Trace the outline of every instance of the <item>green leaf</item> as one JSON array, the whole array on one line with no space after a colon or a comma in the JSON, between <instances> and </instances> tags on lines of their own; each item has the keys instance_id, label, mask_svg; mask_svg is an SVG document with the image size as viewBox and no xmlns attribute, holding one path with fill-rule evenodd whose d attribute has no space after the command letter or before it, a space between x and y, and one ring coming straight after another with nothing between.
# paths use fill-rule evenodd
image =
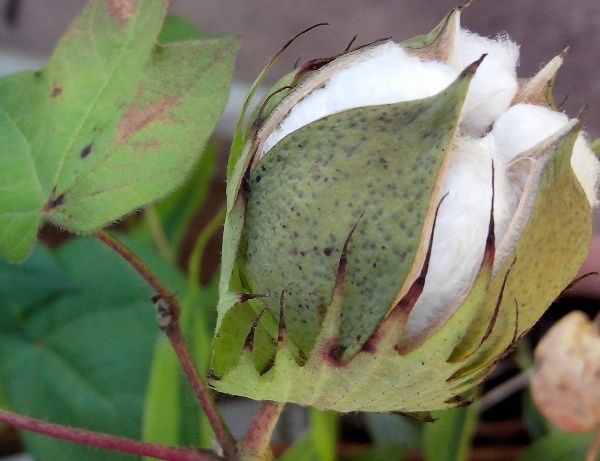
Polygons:
<instances>
[{"instance_id":1,"label":"green leaf","mask_svg":"<svg viewBox=\"0 0 600 461\"><path fill-rule=\"evenodd\" d=\"M195 40L201 38L207 38L208 36L199 32L199 31L195 24L185 19L175 15L166 16L160 33L158 38L158 42L164 44L180 41Z\"/></svg>"},{"instance_id":2,"label":"green leaf","mask_svg":"<svg viewBox=\"0 0 600 461\"><path fill-rule=\"evenodd\" d=\"M320 461L317 454L310 434L307 434L298 439L277 461Z\"/></svg>"},{"instance_id":3,"label":"green leaf","mask_svg":"<svg viewBox=\"0 0 600 461\"><path fill-rule=\"evenodd\" d=\"M536 440L546 435L550 431L550 426L547 420L542 416L534 402L529 388L527 389L522 398L522 408L523 420L528 432L532 439Z\"/></svg>"},{"instance_id":4,"label":"green leaf","mask_svg":"<svg viewBox=\"0 0 600 461\"><path fill-rule=\"evenodd\" d=\"M216 147L209 144L194 170L183 186L179 188L167 198L153 207L165 237L173 249L175 255L180 253L183 240L196 214L208 197L209 187L216 169ZM137 225L134 231L136 238L151 240L151 231L148 226L141 226Z\"/></svg>"},{"instance_id":5,"label":"green leaf","mask_svg":"<svg viewBox=\"0 0 600 461\"><path fill-rule=\"evenodd\" d=\"M136 209L164 197L181 183L202 153L202 147L217 122L227 98L236 44L233 39L217 39L156 45L164 14L165 0L141 0L136 4L111 0L92 0L59 43L45 70L35 73L26 73L0 80L0 106L27 144L21 140L19 162L3 187L8 191L0 205L0 223L9 222L11 226L3 226L0 252L14 260L23 259L34 243L36 227L44 220L78 233L92 232ZM22 183L37 183L40 193L22 200ZM7 138L13 146L18 135L11 133ZM17 222L9 221L11 216L28 216ZM3 203L14 204L9 209Z\"/></svg>"},{"instance_id":6,"label":"green leaf","mask_svg":"<svg viewBox=\"0 0 600 461\"><path fill-rule=\"evenodd\" d=\"M309 414L310 422L310 433L315 452L319 461L335 461L337 458L337 452L339 433L339 428L340 416L337 412L329 411L324 412L312 409Z\"/></svg>"},{"instance_id":7,"label":"green leaf","mask_svg":"<svg viewBox=\"0 0 600 461\"><path fill-rule=\"evenodd\" d=\"M426 457L426 461L467 461L471 443L477 420L477 409L476 405L470 405L470 407L449 409L435 414L435 418L439 418L435 422L425 424L423 432L423 446Z\"/></svg>"},{"instance_id":8,"label":"green leaf","mask_svg":"<svg viewBox=\"0 0 600 461\"><path fill-rule=\"evenodd\" d=\"M366 451L366 452L344 458L345 461L404 461L406 453L406 448L401 445L377 445Z\"/></svg>"},{"instance_id":9,"label":"green leaf","mask_svg":"<svg viewBox=\"0 0 600 461\"><path fill-rule=\"evenodd\" d=\"M0 139L2 143L2 152L0 152L0 248L8 258L15 260L19 259L29 251L31 242L35 239L40 220L39 210L44 200L41 187L38 181L31 155L29 144L12 119L5 113L0 110Z\"/></svg>"},{"instance_id":10,"label":"green leaf","mask_svg":"<svg viewBox=\"0 0 600 461\"><path fill-rule=\"evenodd\" d=\"M208 143L205 148L200 160L183 185L178 188L165 199L156 205L146 210L146 227L133 222L134 236L139 239L153 240L162 246L162 251L169 261L173 262L180 253L183 240L195 215L206 199L210 184L216 169L217 157L217 148L214 144ZM194 40L204 37L194 24L176 16L166 16L159 38L159 42L165 44L179 41Z\"/></svg>"},{"instance_id":11,"label":"green leaf","mask_svg":"<svg viewBox=\"0 0 600 461\"><path fill-rule=\"evenodd\" d=\"M0 261L0 308L2 312L0 327L0 380L3 392L14 411L51 421L136 438L140 437L143 394L147 382L153 345L156 339L157 331L149 298L151 292L135 272L116 255L97 241L82 239L63 245L54 256L42 249L37 249L22 267L17 268ZM84 448L29 434L24 434L28 451L37 459L48 461L99 461L128 460L132 458Z\"/></svg>"},{"instance_id":12,"label":"green leaf","mask_svg":"<svg viewBox=\"0 0 600 461\"><path fill-rule=\"evenodd\" d=\"M535 442L518 458L518 461L538 461L542 460L547 461L582 460L586 459L592 440L592 435L588 434L569 434L555 431ZM596 458L600 461L600 455Z\"/></svg>"},{"instance_id":13,"label":"green leaf","mask_svg":"<svg viewBox=\"0 0 600 461\"><path fill-rule=\"evenodd\" d=\"M422 425L410 420L404 416L388 414L366 413L364 416L369 433L375 445L384 446L403 446L410 449L416 449L420 447L421 439L421 429Z\"/></svg>"}]
</instances>

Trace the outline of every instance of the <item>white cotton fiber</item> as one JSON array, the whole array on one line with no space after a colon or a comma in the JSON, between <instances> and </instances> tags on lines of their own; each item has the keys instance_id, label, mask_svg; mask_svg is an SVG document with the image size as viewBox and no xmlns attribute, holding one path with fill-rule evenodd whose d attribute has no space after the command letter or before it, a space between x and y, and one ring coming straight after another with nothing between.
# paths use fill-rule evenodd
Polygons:
<instances>
[{"instance_id":1,"label":"white cotton fiber","mask_svg":"<svg viewBox=\"0 0 600 461\"><path fill-rule=\"evenodd\" d=\"M569 119L565 114L557 112L545 107L529 104L517 104L509 109L496 120L494 127L487 137L489 137L494 146L493 151L495 161L506 165L519 154L529 149L558 131L568 123ZM600 176L600 163L581 134L575 144L571 164L576 175L586 193L589 202L593 206L598 205L597 188L598 180ZM524 184L519 184L521 189Z\"/></svg>"},{"instance_id":2,"label":"white cotton fiber","mask_svg":"<svg viewBox=\"0 0 600 461\"><path fill-rule=\"evenodd\" d=\"M575 143L571 164L574 171L581 184L592 207L596 207L599 203L598 196L598 186L600 178L600 162L589 146L584 137L580 135Z\"/></svg>"},{"instance_id":3,"label":"white cotton fiber","mask_svg":"<svg viewBox=\"0 0 600 461\"><path fill-rule=\"evenodd\" d=\"M459 72L484 54L488 54L478 69L470 85L462 117L461 128L470 136L477 137L483 134L500 114L508 109L518 90L518 84L516 70L519 59L519 47L506 36L501 36L496 40L483 37L466 30L461 29L449 63Z\"/></svg>"},{"instance_id":4,"label":"white cotton fiber","mask_svg":"<svg viewBox=\"0 0 600 461\"><path fill-rule=\"evenodd\" d=\"M408 320L407 333L409 339L420 333L433 321L437 319L459 299L465 290L469 289L474 281L482 261L488 229L491 200L491 159L487 143L471 139L458 139L449 160L448 170L442 190L447 195L440 208L435 228L431 259L424 289Z\"/></svg>"},{"instance_id":5,"label":"white cotton fiber","mask_svg":"<svg viewBox=\"0 0 600 461\"><path fill-rule=\"evenodd\" d=\"M431 61L422 61L415 57L409 56L398 43L387 42L370 50L360 61L348 68L340 71L333 75L324 88L315 90L294 106L289 115L268 138L263 149L263 154L284 137L299 128L323 117L352 108L393 103L429 97L445 89L457 76L459 72L445 64Z\"/></svg>"},{"instance_id":6,"label":"white cotton fiber","mask_svg":"<svg viewBox=\"0 0 600 461\"><path fill-rule=\"evenodd\" d=\"M506 165L519 154L529 149L558 131L568 123L569 119L565 114L551 110L545 107L529 104L518 104L513 106L501 115L496 121L492 130L488 136L493 139L495 150L494 155L496 159Z\"/></svg>"}]
</instances>

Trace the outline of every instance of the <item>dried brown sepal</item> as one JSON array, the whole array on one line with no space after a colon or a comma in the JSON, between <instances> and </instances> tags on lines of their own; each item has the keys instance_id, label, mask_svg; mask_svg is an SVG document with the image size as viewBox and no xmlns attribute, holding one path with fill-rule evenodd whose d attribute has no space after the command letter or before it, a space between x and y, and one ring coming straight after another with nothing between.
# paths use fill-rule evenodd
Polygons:
<instances>
[{"instance_id":1,"label":"dried brown sepal","mask_svg":"<svg viewBox=\"0 0 600 461\"><path fill-rule=\"evenodd\" d=\"M555 78L569 51L568 47L543 67L536 75L529 79L522 81L518 92L513 101L513 104L517 104L524 103L545 106L556 110L556 106L553 95L553 90Z\"/></svg>"},{"instance_id":2,"label":"dried brown sepal","mask_svg":"<svg viewBox=\"0 0 600 461\"><path fill-rule=\"evenodd\" d=\"M267 307L264 307L257 316L253 322L250 330L244 342L244 350L251 352L253 351L254 347L256 330L261 319L263 315L267 309Z\"/></svg>"},{"instance_id":3,"label":"dried brown sepal","mask_svg":"<svg viewBox=\"0 0 600 461\"><path fill-rule=\"evenodd\" d=\"M565 316L552 327L539 343L534 353L534 370L531 383L532 394L537 407L554 425L566 432L587 432L598 428L600 424L600 327L588 318L583 312L575 311Z\"/></svg>"}]
</instances>

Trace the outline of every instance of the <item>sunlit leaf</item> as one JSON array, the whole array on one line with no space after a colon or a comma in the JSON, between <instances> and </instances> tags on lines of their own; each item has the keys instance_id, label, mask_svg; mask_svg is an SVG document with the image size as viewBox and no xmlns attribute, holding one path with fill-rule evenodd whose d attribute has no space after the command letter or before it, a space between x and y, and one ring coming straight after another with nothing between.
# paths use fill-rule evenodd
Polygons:
<instances>
[{"instance_id":1,"label":"sunlit leaf","mask_svg":"<svg viewBox=\"0 0 600 461\"><path fill-rule=\"evenodd\" d=\"M5 192L0 197L0 253L14 260L23 259L34 245L36 229L46 220L74 232L89 233L139 208L165 196L183 182L203 151L203 146L216 123L227 99L236 41L230 38L179 42L163 45L156 45L164 14L166 0L92 0L62 38L45 69L38 72L21 74L0 80L0 110L4 112L0 130L2 137L1 163L11 165L0 186ZM17 149L4 149L7 144Z\"/></svg>"}]
</instances>

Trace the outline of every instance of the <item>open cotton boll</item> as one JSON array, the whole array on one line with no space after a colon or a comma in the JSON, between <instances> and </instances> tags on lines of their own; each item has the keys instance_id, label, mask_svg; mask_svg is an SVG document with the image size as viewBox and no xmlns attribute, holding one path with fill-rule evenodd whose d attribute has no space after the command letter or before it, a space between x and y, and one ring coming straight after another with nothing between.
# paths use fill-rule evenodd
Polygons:
<instances>
[{"instance_id":1,"label":"open cotton boll","mask_svg":"<svg viewBox=\"0 0 600 461\"><path fill-rule=\"evenodd\" d=\"M456 70L445 64L432 61L424 61L409 55L398 43L386 42L369 50L361 60L349 67L334 74L323 88L315 90L293 107L289 114L266 140L262 155L284 137L303 126L326 116L346 110L363 106L387 104L419 99L435 95L447 87L463 69Z\"/></svg>"},{"instance_id":2,"label":"open cotton boll","mask_svg":"<svg viewBox=\"0 0 600 461\"><path fill-rule=\"evenodd\" d=\"M461 28L449 64L459 71L478 59L484 54L488 54L475 74L470 86L462 116L461 127L470 136L477 137L483 134L499 115L508 109L518 90L518 84L516 70L519 59L519 46L506 36L500 36L495 40L480 36Z\"/></svg>"},{"instance_id":3,"label":"open cotton boll","mask_svg":"<svg viewBox=\"0 0 600 461\"><path fill-rule=\"evenodd\" d=\"M440 319L445 318L444 311L457 303L472 286L482 261L489 224L489 217L492 197L491 188L491 177L492 165L489 144L480 140L458 138L449 159L449 164L442 191L449 193L440 207L435 227L431 258L423 292L413 309L407 323L407 336L409 340Z\"/></svg>"}]
</instances>

